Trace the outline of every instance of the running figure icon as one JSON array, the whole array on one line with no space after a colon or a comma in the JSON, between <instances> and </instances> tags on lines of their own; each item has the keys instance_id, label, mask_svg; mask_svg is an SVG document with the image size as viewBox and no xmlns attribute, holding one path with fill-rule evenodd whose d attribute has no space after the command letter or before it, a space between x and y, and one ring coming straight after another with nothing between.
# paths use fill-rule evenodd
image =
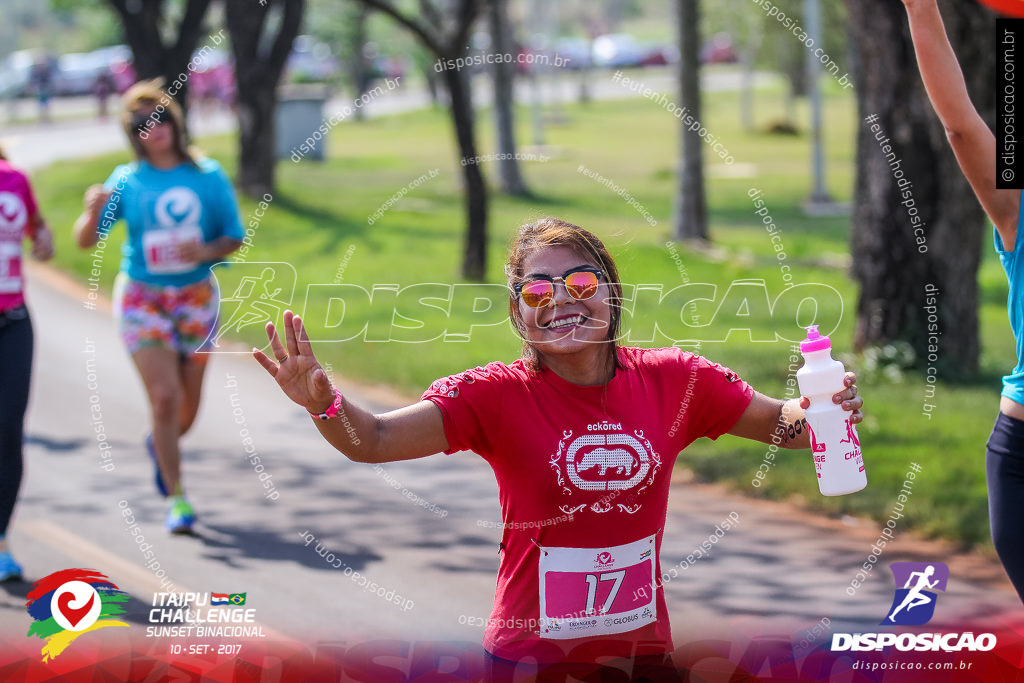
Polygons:
<instances>
[{"instance_id":1,"label":"running figure icon","mask_svg":"<svg viewBox=\"0 0 1024 683\"><path fill-rule=\"evenodd\" d=\"M231 297L222 299L222 303L237 302L235 309L226 322L221 325L213 341L215 347L223 335L232 330L239 331L243 328L258 323L276 320L282 310L290 304L290 300L280 300L283 287L270 288L277 278L277 274L274 268L268 266L263 269L259 276L246 276L241 279Z\"/></svg>"},{"instance_id":2,"label":"running figure icon","mask_svg":"<svg viewBox=\"0 0 1024 683\"><path fill-rule=\"evenodd\" d=\"M922 592L925 588L932 589L940 582L938 578L933 582L928 581L935 573L935 565L928 565L923 572L911 572L903 588L910 589L902 602L888 616L889 621L895 623L895 615L905 607L908 612L915 607L928 604L933 601L933 597ZM914 581L916 576L916 585L910 586Z\"/></svg>"}]
</instances>

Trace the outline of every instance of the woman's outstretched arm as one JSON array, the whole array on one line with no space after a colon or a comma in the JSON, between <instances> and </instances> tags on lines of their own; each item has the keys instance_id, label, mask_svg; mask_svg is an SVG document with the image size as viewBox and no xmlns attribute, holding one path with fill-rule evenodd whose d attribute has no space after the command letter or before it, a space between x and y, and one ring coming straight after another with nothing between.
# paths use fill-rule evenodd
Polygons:
<instances>
[{"instance_id":1,"label":"woman's outstretched arm","mask_svg":"<svg viewBox=\"0 0 1024 683\"><path fill-rule=\"evenodd\" d=\"M728 433L734 435L766 443L777 443L781 448L796 449L805 449L811 446L805 418L805 409L810 406L807 397L785 401L769 397L755 391L750 404L735 425ZM844 379L844 390L832 396L833 401L849 412L850 423L856 424L862 421L863 415L861 411L863 399L857 395L856 376L853 372L847 372Z\"/></svg>"},{"instance_id":2,"label":"woman's outstretched arm","mask_svg":"<svg viewBox=\"0 0 1024 683\"><path fill-rule=\"evenodd\" d=\"M1006 250L1014 250L1020 204L1020 190L996 190L996 142L994 136L970 100L963 74L947 36L936 0L903 0L907 11L912 38L919 67L928 97L945 129L957 161L988 216L995 226Z\"/></svg>"},{"instance_id":3,"label":"woman's outstretched arm","mask_svg":"<svg viewBox=\"0 0 1024 683\"><path fill-rule=\"evenodd\" d=\"M357 462L376 463L413 459L445 451L449 446L445 435L440 408L430 401L424 401L392 411L376 415L345 398L337 415L327 420L311 419L325 439L350 459ZM290 311L284 311L284 322L286 347L282 344L273 323L266 324L274 359L254 348L253 355L275 380L289 398L307 410L319 414L324 412L333 404L335 392L326 374L316 359L301 319Z\"/></svg>"}]
</instances>

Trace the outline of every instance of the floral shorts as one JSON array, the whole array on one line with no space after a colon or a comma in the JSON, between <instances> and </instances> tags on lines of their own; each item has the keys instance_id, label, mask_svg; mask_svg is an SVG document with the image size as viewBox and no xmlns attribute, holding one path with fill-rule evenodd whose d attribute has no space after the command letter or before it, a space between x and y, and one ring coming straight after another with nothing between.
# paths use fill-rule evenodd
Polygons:
<instances>
[{"instance_id":1,"label":"floral shorts","mask_svg":"<svg viewBox=\"0 0 1024 683\"><path fill-rule=\"evenodd\" d=\"M154 285L130 279L126 274L120 273L115 280L114 291L115 313L122 338L131 354L146 348L165 348L173 350L185 358L212 349L216 329L219 301L219 293L211 278L180 287Z\"/></svg>"}]
</instances>

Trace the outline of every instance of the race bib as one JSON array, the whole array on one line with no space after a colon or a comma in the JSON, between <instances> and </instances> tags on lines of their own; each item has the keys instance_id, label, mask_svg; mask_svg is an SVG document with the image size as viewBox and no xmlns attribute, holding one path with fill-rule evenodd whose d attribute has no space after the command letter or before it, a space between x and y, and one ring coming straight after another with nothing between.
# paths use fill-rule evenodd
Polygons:
<instances>
[{"instance_id":1,"label":"race bib","mask_svg":"<svg viewBox=\"0 0 1024 683\"><path fill-rule=\"evenodd\" d=\"M540 637L552 639L565 639L607 635L631 631L656 621L655 556L655 535L628 544L605 548L568 548L542 547L539 565L540 609Z\"/></svg>"},{"instance_id":2,"label":"race bib","mask_svg":"<svg viewBox=\"0 0 1024 683\"><path fill-rule=\"evenodd\" d=\"M16 293L22 291L22 279L21 266L22 248L20 242L0 242L0 293L5 294Z\"/></svg>"},{"instance_id":3,"label":"race bib","mask_svg":"<svg viewBox=\"0 0 1024 683\"><path fill-rule=\"evenodd\" d=\"M163 228L144 232L142 237L145 260L148 272L155 274L173 274L187 272L193 270L198 264L194 261L183 259L180 250L181 245L190 244L201 245L203 241L200 227L194 224L171 228Z\"/></svg>"}]
</instances>

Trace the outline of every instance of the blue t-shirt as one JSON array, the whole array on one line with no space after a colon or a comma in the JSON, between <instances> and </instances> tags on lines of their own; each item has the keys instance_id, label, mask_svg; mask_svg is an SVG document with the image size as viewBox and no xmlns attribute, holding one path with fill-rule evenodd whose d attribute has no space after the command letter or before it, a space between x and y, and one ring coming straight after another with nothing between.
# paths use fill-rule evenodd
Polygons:
<instances>
[{"instance_id":1,"label":"blue t-shirt","mask_svg":"<svg viewBox=\"0 0 1024 683\"><path fill-rule=\"evenodd\" d=\"M185 286L207 277L214 262L200 263L183 261L178 252L178 246L184 243L206 243L225 235L242 241L244 233L233 188L229 179L217 162L211 159L202 159L194 166L187 162L171 169L157 169L144 160L118 166L104 184L104 190L112 193L99 220L99 235L104 238L116 222L123 218L127 222L128 239L123 243L121 269L132 279L159 286Z\"/></svg>"},{"instance_id":2,"label":"blue t-shirt","mask_svg":"<svg viewBox=\"0 0 1024 683\"><path fill-rule=\"evenodd\" d=\"M1003 381L1004 388L1001 394L1019 403L1024 404L1024 253L1024 202L1023 198L1013 250L1006 251L997 230L993 226L995 247L1007 276L1009 287L1007 306L1010 324L1015 340L1018 362L1011 374L1004 376Z\"/></svg>"}]
</instances>

